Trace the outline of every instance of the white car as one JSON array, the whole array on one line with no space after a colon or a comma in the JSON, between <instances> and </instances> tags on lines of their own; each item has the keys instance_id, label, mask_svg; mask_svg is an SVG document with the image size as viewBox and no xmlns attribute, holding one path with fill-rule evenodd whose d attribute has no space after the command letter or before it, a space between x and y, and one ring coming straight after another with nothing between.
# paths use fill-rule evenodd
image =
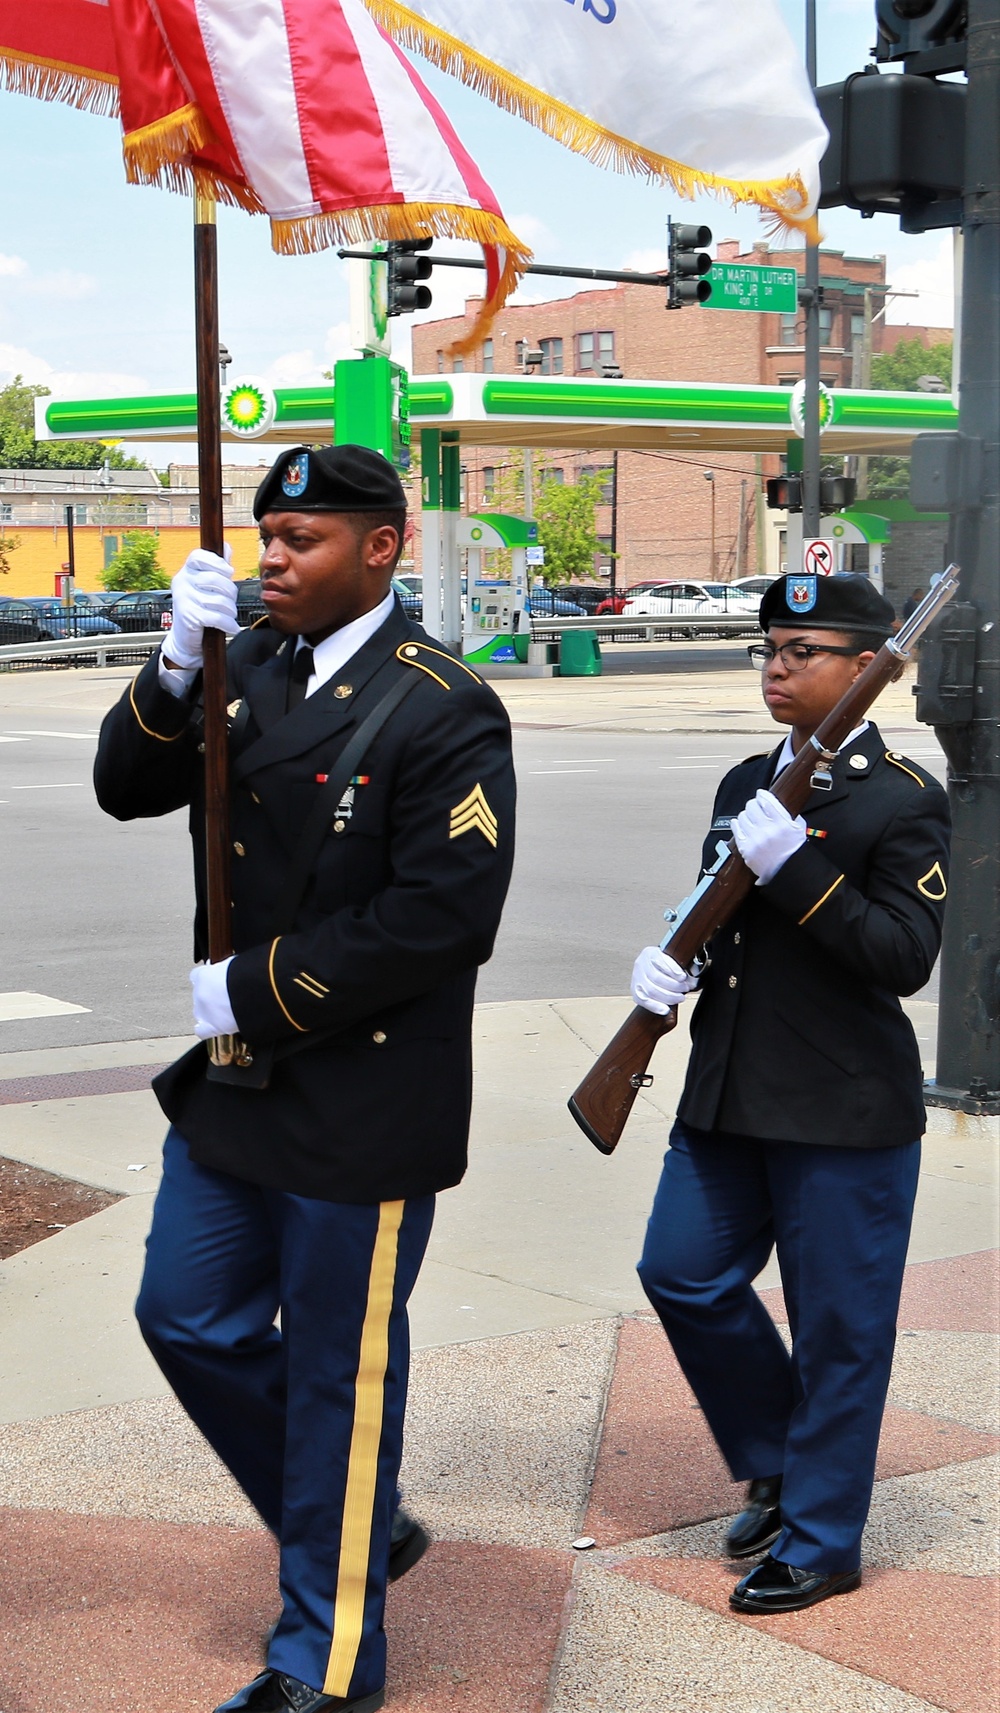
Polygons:
<instances>
[{"instance_id":1,"label":"white car","mask_svg":"<svg viewBox=\"0 0 1000 1713\"><path fill-rule=\"evenodd\" d=\"M760 600L755 596L726 584L671 581L657 585L627 601L621 617L669 617L675 615L687 615L707 618L718 615L756 616Z\"/></svg>"}]
</instances>

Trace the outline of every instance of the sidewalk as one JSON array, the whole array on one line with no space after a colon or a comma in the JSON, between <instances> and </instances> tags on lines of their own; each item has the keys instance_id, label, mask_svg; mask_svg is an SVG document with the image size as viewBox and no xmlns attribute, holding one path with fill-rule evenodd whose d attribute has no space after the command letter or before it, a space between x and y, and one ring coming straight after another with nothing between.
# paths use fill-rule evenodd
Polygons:
<instances>
[{"instance_id":1,"label":"sidewalk","mask_svg":"<svg viewBox=\"0 0 1000 1713\"><path fill-rule=\"evenodd\" d=\"M571 1123L564 1100L628 1009L622 997L484 1004L477 1012L472 1166L463 1185L442 1197L430 1251L413 1303L414 1359L404 1478L408 1504L435 1535L426 1560L389 1594L389 1709L406 1713L992 1713L998 1699L997 1418L997 1121L931 1114L861 1591L766 1623L729 1614L726 1599L739 1571L720 1556L726 1519L741 1503L635 1279L635 1261L687 1052L684 1028L663 1040L618 1152L602 1159ZM277 1613L273 1547L246 1503L174 1404L140 1342L132 1316L164 1125L148 1086L151 1071L185 1048L186 1040L144 1040L0 1055L0 1154L114 1192L121 1200L0 1264L0 1592L5 1612L0 1713L206 1713L259 1669L259 1638ZM735 671L499 685L516 723L615 729L772 731L753 706L753 675ZM128 673L31 675L17 702L101 712ZM880 702L880 724L904 749L914 728L907 682ZM935 1007L917 1000L908 1006L930 1066ZM785 1314L773 1262L758 1283L779 1326Z\"/></svg>"}]
</instances>

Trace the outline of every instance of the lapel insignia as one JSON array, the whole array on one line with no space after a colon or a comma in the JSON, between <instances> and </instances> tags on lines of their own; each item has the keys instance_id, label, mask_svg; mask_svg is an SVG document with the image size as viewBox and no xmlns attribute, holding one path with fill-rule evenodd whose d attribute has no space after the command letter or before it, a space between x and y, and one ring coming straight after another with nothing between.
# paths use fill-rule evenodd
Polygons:
<instances>
[{"instance_id":1,"label":"lapel insignia","mask_svg":"<svg viewBox=\"0 0 1000 1713\"><path fill-rule=\"evenodd\" d=\"M451 810L449 839L454 839L469 831L478 830L492 847L496 848L497 843L498 823L484 795L481 786L478 782L466 798Z\"/></svg>"},{"instance_id":2,"label":"lapel insignia","mask_svg":"<svg viewBox=\"0 0 1000 1713\"><path fill-rule=\"evenodd\" d=\"M333 694L336 699L342 700L348 698L353 692L353 686L346 683L342 683L335 686Z\"/></svg>"},{"instance_id":3,"label":"lapel insignia","mask_svg":"<svg viewBox=\"0 0 1000 1713\"><path fill-rule=\"evenodd\" d=\"M917 890L925 897L932 901L937 902L943 901L947 895L947 884L940 863L936 861L928 872L917 881Z\"/></svg>"},{"instance_id":4,"label":"lapel insignia","mask_svg":"<svg viewBox=\"0 0 1000 1713\"><path fill-rule=\"evenodd\" d=\"M227 705L227 714L229 719L233 721L243 705L242 698L239 698Z\"/></svg>"}]
</instances>

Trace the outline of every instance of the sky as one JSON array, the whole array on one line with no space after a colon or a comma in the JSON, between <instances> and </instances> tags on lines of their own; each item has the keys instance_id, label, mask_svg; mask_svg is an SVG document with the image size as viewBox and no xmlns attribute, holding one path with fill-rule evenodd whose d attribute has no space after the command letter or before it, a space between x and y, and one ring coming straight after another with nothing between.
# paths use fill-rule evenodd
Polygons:
<instances>
[{"instance_id":1,"label":"sky","mask_svg":"<svg viewBox=\"0 0 1000 1713\"><path fill-rule=\"evenodd\" d=\"M190 201L162 190L126 186L121 160L118 122L0 91L0 159L3 163L4 216L0 231L0 386L18 373L68 399L194 389ZM534 248L536 260L590 267L651 269L666 262L666 217L704 222L718 239L739 238L744 249L765 235L764 217L711 197L686 203L670 190L597 168L421 61L418 67L496 192L511 227ZM349 348L346 266L332 250L310 257L275 257L266 220L223 208L219 210L220 332L235 361L229 377L255 375L272 384L311 385ZM824 244L858 255L886 254L890 285L921 295L895 299L886 314L889 321L942 326L952 324L951 231L903 237L894 219L841 209L823 213ZM873 0L818 0L818 82L836 82L865 65L875 33ZM432 278L433 307L417 320L458 313L476 275L439 269ZM573 289L567 282L530 280L515 302L542 301ZM803 0L779 0L795 40L802 41ZM396 355L409 362L409 318L397 320ZM257 463L266 447L226 448ZM147 451L159 466L171 455L161 442ZM440 253L461 254L464 247L438 240Z\"/></svg>"}]
</instances>

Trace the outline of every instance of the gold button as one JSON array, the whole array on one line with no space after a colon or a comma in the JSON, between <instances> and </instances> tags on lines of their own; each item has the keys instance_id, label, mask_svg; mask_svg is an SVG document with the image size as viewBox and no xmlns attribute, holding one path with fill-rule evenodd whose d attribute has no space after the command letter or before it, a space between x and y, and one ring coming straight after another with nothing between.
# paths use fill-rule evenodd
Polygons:
<instances>
[{"instance_id":1,"label":"gold button","mask_svg":"<svg viewBox=\"0 0 1000 1713\"><path fill-rule=\"evenodd\" d=\"M734 935L734 945L739 945L741 942L741 935L738 930Z\"/></svg>"},{"instance_id":2,"label":"gold button","mask_svg":"<svg viewBox=\"0 0 1000 1713\"><path fill-rule=\"evenodd\" d=\"M343 819L337 819L333 824L333 831L338 834L344 832L346 824Z\"/></svg>"},{"instance_id":3,"label":"gold button","mask_svg":"<svg viewBox=\"0 0 1000 1713\"><path fill-rule=\"evenodd\" d=\"M234 851L238 856L242 857L246 854L244 845L239 841L235 841L233 847Z\"/></svg>"},{"instance_id":4,"label":"gold button","mask_svg":"<svg viewBox=\"0 0 1000 1713\"><path fill-rule=\"evenodd\" d=\"M383 1045L386 1041L387 1037L385 1032L381 1030L376 1030L373 1034L373 1042L378 1045Z\"/></svg>"},{"instance_id":5,"label":"gold button","mask_svg":"<svg viewBox=\"0 0 1000 1713\"><path fill-rule=\"evenodd\" d=\"M737 977L734 975L730 975L728 982L730 988L733 989L737 986Z\"/></svg>"},{"instance_id":6,"label":"gold button","mask_svg":"<svg viewBox=\"0 0 1000 1713\"><path fill-rule=\"evenodd\" d=\"M199 754L205 754L206 750L205 742L200 742L197 747Z\"/></svg>"},{"instance_id":7,"label":"gold button","mask_svg":"<svg viewBox=\"0 0 1000 1713\"><path fill-rule=\"evenodd\" d=\"M338 684L334 690L334 696L338 699L345 699L353 693L353 687L349 684Z\"/></svg>"},{"instance_id":8,"label":"gold button","mask_svg":"<svg viewBox=\"0 0 1000 1713\"><path fill-rule=\"evenodd\" d=\"M403 651L404 656L411 659L417 657L419 651L417 646L412 644L405 647Z\"/></svg>"}]
</instances>

